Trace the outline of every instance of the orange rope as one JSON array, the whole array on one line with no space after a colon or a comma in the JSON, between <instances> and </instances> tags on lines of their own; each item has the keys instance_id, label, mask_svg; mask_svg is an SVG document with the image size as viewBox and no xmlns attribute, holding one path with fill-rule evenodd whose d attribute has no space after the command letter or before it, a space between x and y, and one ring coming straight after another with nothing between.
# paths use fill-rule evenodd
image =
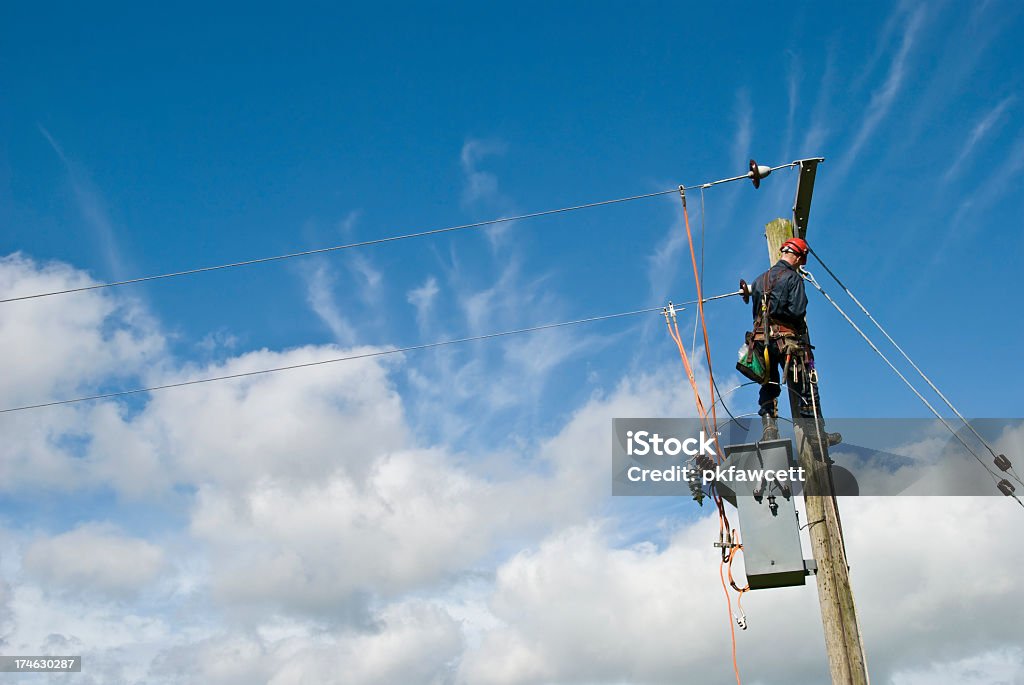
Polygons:
<instances>
[{"instance_id":1,"label":"orange rope","mask_svg":"<svg viewBox=\"0 0 1024 685\"><path fill-rule=\"evenodd\" d=\"M703 292L686 202L685 191L680 188L686 234L688 240L697 294L698 312L701 325L708 368L711 417L710 423L698 389L692 366L687 356L673 311L670 322L668 309L665 314L669 332L679 351L689 381L694 393L697 411L701 418L701 423L707 433L713 435L717 449L717 460L720 464L724 457L718 435L715 385L708 332L703 305ZM728 587L726 586L724 570L728 569L729 584L739 593L737 606L742 613L742 596L750 587L739 588L732 577L732 563L736 553L743 547L735 541L735 532L731 530L721 496L713 487L712 492L719 514L720 530L719 539L722 544L722 558L718 569L723 590L726 597L730 631L733 667L737 685L742 685L737 659L737 650L734 620Z\"/></svg>"},{"instance_id":2,"label":"orange rope","mask_svg":"<svg viewBox=\"0 0 1024 685\"><path fill-rule=\"evenodd\" d=\"M709 384L711 401L712 427L717 432L717 414L710 346L703 304L703 297L702 286L699 269L697 263L693 239L688 214L685 192L681 192L685 228L688 240L695 280L699 316L701 323L706 356L709 374ZM721 461L721 452L719 452L719 461Z\"/></svg>"},{"instance_id":3,"label":"orange rope","mask_svg":"<svg viewBox=\"0 0 1024 685\"><path fill-rule=\"evenodd\" d=\"M737 685L742 685L738 669L736 641L733 614L732 615L731 600L725 582L723 571L724 562L720 562L719 574L723 590L727 600L727 607L732 645L732 659Z\"/></svg>"},{"instance_id":4,"label":"orange rope","mask_svg":"<svg viewBox=\"0 0 1024 685\"><path fill-rule=\"evenodd\" d=\"M737 552L742 550L742 545L735 542L735 537L730 540L731 546L728 553L728 560L726 564L728 575L729 584L738 592L737 605L738 610L743 616L742 603L743 594L749 590L749 584L743 588L739 588L733 579L732 570L732 564ZM736 653L735 628L733 624L733 616L727 590L723 581L723 589L725 589L730 615L730 628L732 640L732 652L734 672L737 680L737 685L741 685ZM720 577L723 564L720 562Z\"/></svg>"},{"instance_id":5,"label":"orange rope","mask_svg":"<svg viewBox=\"0 0 1024 685\"><path fill-rule=\"evenodd\" d=\"M673 322L668 321L668 316L666 316L670 336L676 344L682 360L687 377L693 391L697 410L701 420L702 427L707 428L706 419L707 413L705 409L695 380L695 376L680 335L678 331L678 324L675 322L675 330L673 330Z\"/></svg>"}]
</instances>

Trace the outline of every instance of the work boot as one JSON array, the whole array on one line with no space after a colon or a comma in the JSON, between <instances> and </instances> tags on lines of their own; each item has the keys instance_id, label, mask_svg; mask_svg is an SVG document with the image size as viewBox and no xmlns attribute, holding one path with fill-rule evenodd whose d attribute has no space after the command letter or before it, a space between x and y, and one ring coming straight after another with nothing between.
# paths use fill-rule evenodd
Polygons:
<instances>
[{"instance_id":1,"label":"work boot","mask_svg":"<svg viewBox=\"0 0 1024 685\"><path fill-rule=\"evenodd\" d=\"M810 438L816 440L819 433L823 442L830 446L834 446L842 443L842 437L841 433L835 432L827 432L825 425L824 420L818 418L816 426L813 417L804 417L801 421L804 430Z\"/></svg>"},{"instance_id":2,"label":"work boot","mask_svg":"<svg viewBox=\"0 0 1024 685\"><path fill-rule=\"evenodd\" d=\"M827 432L825 428L824 420L819 420L817 430L820 430L822 438L830 447L840 444L842 441L842 435L837 432Z\"/></svg>"},{"instance_id":3,"label":"work boot","mask_svg":"<svg viewBox=\"0 0 1024 685\"><path fill-rule=\"evenodd\" d=\"M777 425L776 417L768 415L762 415L762 419L763 433L761 439L762 441L771 440L777 440L780 436Z\"/></svg>"}]
</instances>

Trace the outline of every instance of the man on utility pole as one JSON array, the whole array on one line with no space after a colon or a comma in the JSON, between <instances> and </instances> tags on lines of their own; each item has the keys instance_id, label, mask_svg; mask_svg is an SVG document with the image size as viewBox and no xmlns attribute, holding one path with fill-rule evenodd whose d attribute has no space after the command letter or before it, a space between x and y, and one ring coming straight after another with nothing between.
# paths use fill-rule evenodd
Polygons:
<instances>
[{"instance_id":1,"label":"man on utility pole","mask_svg":"<svg viewBox=\"0 0 1024 685\"><path fill-rule=\"evenodd\" d=\"M840 526L838 507L832 490L829 470L828 437L822 430L817 388L817 371L805 362L801 371L810 387L807 393L792 391L788 393L800 463L807 476L804 486L805 511L813 555L817 566L816 578L830 671L833 682L839 684L868 685L868 677L857 612L849 580L849 570ZM794 223L781 218L766 225L766 235L771 263L781 256L789 265L789 260L782 251L784 246L807 248L805 240L810 198L817 164L821 159L801 161L794 216L800 235L795 235ZM808 418L804 407L808 401L812 403L812 418ZM810 337L805 322L804 336L809 353ZM806 262L806 249L802 258Z\"/></svg>"},{"instance_id":2,"label":"man on utility pole","mask_svg":"<svg viewBox=\"0 0 1024 685\"><path fill-rule=\"evenodd\" d=\"M778 401L783 381L800 400L800 418L817 418L821 416L816 387L807 371L813 364L805 320L807 301L804 284L798 269L806 263L809 250L807 243L801 238L789 238L781 245L779 261L750 284L740 283L745 299L752 299L754 321L752 337L753 349L764 358L767 376L759 392L759 414L762 418L763 440L773 440L779 437L777 425ZM837 444L838 434L828 434L829 444ZM780 376L780 368L784 371L785 377Z\"/></svg>"},{"instance_id":3,"label":"man on utility pole","mask_svg":"<svg viewBox=\"0 0 1024 685\"><path fill-rule=\"evenodd\" d=\"M737 368L745 376L762 384L760 400L765 440L777 437L776 401L781 392L780 381L787 382L789 402L800 465L806 474L803 487L807 524L811 543L829 667L833 683L844 685L869 685L861 634L852 592L838 507L832 480L828 445L839 441L839 436L824 433L810 335L805 318L807 303L801 270L810 249L805 240L817 166L824 158L807 158L792 163L800 167L792 221L778 218L765 226L771 269L756 280L752 288L741 280L740 286L746 302L753 296L755 330L748 335ZM750 160L748 176L755 187L774 170ZM783 375L778 374L778 365L783 365Z\"/></svg>"}]
</instances>

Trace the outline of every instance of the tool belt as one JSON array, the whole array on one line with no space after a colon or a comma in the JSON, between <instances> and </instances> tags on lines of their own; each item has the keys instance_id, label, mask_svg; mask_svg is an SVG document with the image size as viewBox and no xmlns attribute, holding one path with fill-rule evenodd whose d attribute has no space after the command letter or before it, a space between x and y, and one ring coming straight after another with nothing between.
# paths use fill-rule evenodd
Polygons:
<instances>
[{"instance_id":1,"label":"tool belt","mask_svg":"<svg viewBox=\"0 0 1024 685\"><path fill-rule=\"evenodd\" d=\"M801 333L795 329L777 321L772 321L769 325L768 330L769 338L773 339L791 337L797 338L801 336ZM755 322L752 334L755 340L761 341L765 341L765 333L763 324L760 320Z\"/></svg>"},{"instance_id":2,"label":"tool belt","mask_svg":"<svg viewBox=\"0 0 1024 685\"><path fill-rule=\"evenodd\" d=\"M770 380L771 359L768 346L774 346L777 353L786 359L783 380L787 379L791 367L790 360L795 359L803 359L810 355L810 348L805 343L803 335L789 326L773 322L769 325L768 332L769 338L766 342L763 325L756 324L754 330L746 332L744 345L740 348L736 368L740 373L749 379L763 385Z\"/></svg>"}]
</instances>

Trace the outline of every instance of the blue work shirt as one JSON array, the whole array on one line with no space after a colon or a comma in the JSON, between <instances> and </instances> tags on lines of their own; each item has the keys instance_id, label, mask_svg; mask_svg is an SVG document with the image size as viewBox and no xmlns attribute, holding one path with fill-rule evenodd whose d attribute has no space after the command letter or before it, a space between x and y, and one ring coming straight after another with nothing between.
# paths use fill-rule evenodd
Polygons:
<instances>
[{"instance_id":1,"label":"blue work shirt","mask_svg":"<svg viewBox=\"0 0 1024 685\"><path fill-rule=\"evenodd\" d=\"M757 322L761 313L763 292L769 291L769 304L768 308L770 320L782 324L800 332L806 329L805 319L807 306L807 300L804 283L796 268L781 258L771 269L757 277L751 287L754 321Z\"/></svg>"}]
</instances>

